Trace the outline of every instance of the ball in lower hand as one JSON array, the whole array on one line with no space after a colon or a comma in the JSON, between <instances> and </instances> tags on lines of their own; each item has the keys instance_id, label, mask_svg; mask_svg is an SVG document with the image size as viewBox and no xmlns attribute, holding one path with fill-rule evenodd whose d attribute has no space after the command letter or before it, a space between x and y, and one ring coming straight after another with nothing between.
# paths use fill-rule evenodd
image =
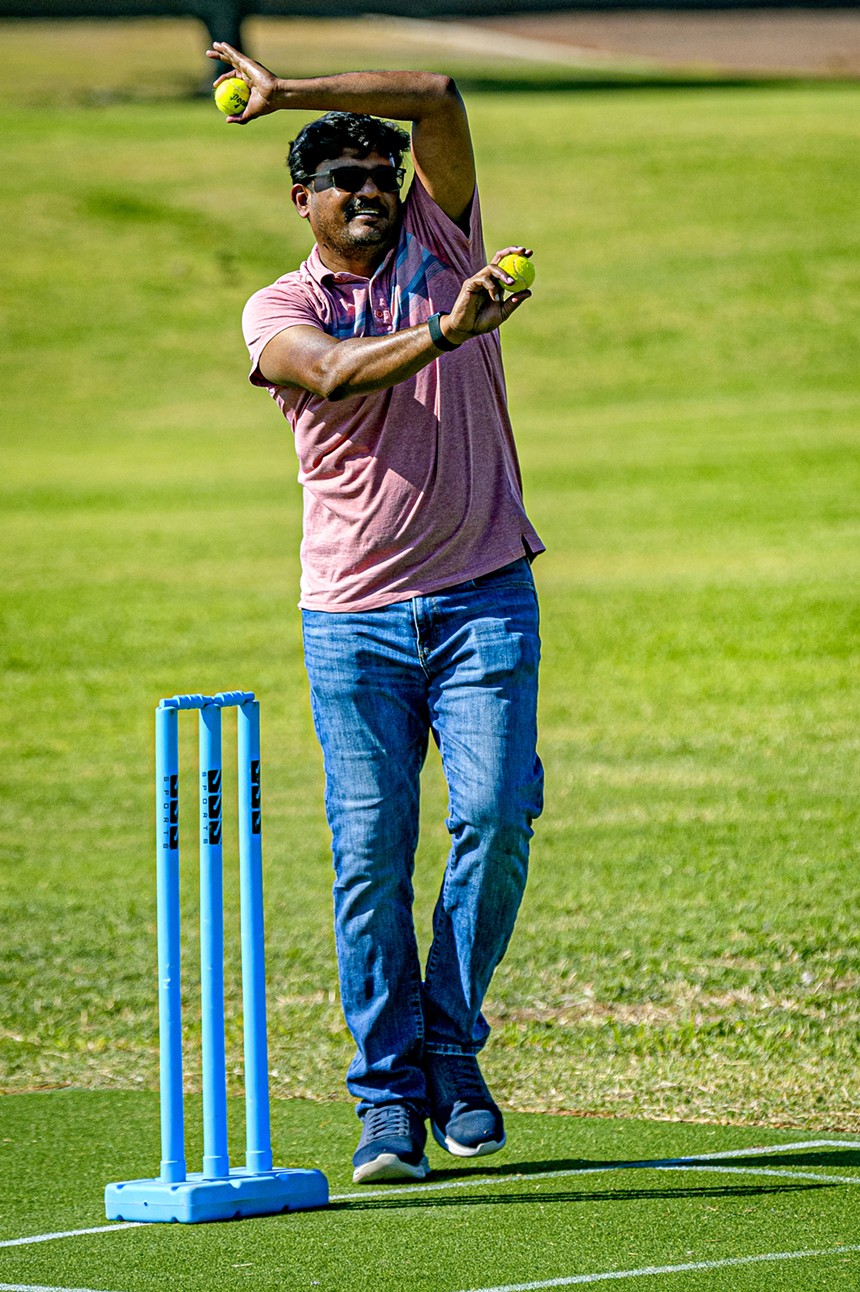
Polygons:
<instances>
[{"instance_id":1,"label":"ball in lower hand","mask_svg":"<svg viewBox=\"0 0 860 1292\"><path fill-rule=\"evenodd\" d=\"M516 253L512 253L503 257L499 262L499 267L512 277L515 281L513 287L505 287L509 291L522 291L530 289L535 280L535 268L531 260L526 256Z\"/></svg>"},{"instance_id":2,"label":"ball in lower hand","mask_svg":"<svg viewBox=\"0 0 860 1292\"><path fill-rule=\"evenodd\" d=\"M226 115L241 115L250 97L250 88L245 81L237 77L232 77L217 85L214 94L215 102L220 111Z\"/></svg>"}]
</instances>

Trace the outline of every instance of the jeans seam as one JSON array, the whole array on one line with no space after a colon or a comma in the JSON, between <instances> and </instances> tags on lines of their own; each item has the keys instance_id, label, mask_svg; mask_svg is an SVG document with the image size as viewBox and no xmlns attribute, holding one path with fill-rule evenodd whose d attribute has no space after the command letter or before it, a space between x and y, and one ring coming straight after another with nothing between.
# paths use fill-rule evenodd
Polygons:
<instances>
[{"instance_id":1,"label":"jeans seam","mask_svg":"<svg viewBox=\"0 0 860 1292\"><path fill-rule=\"evenodd\" d=\"M425 1033L425 1024L423 1006L421 995L421 983L420 972L413 986L411 994L411 1004L413 1012L416 1034L423 1048Z\"/></svg>"},{"instance_id":2,"label":"jeans seam","mask_svg":"<svg viewBox=\"0 0 860 1292\"><path fill-rule=\"evenodd\" d=\"M424 646L421 640L420 628L418 620L418 598L412 598L411 602L412 618L415 634L416 649L419 665L426 678L430 678L430 673L427 666L427 654Z\"/></svg>"},{"instance_id":3,"label":"jeans seam","mask_svg":"<svg viewBox=\"0 0 860 1292\"><path fill-rule=\"evenodd\" d=\"M431 1055L454 1055L468 1057L473 1057L477 1055L483 1047L483 1044L476 1044L470 1047L456 1045L449 1043L436 1043L432 1042L425 1042L425 1053Z\"/></svg>"}]
</instances>

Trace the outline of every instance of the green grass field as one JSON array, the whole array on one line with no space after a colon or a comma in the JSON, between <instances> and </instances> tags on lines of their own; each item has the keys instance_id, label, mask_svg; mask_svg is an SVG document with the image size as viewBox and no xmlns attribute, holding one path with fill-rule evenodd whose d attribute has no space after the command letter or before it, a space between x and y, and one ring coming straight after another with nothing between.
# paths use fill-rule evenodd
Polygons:
<instances>
[{"instance_id":1,"label":"green grass field","mask_svg":"<svg viewBox=\"0 0 860 1292\"><path fill-rule=\"evenodd\" d=\"M859 1132L858 737L860 726L860 408L856 85L547 89L469 92L489 245L533 244L538 271L535 298L504 331L507 371L530 512L549 549L536 566L543 616L542 744L548 795L521 921L486 1002L494 1030L484 1067L503 1104L521 1114L504 1163L479 1176L525 1172L529 1162L659 1158L740 1146L845 1138ZM242 132L194 97L86 96L89 63L65 42L29 45L24 25L9 29L27 79L23 110L5 119L2 541L0 547L5 700L0 785L0 1116L13 1179L23 1156L34 1173L4 1225L4 1237L98 1224L103 1182L157 1167L151 712L162 694L248 687L262 698L272 1093L320 1102L278 1102L279 1152L292 1165L319 1162L342 1193L356 1128L342 1083L351 1052L336 993L322 773L307 706L297 612L300 497L290 436L264 395L248 386L239 317L244 300L307 253L306 231L290 210L283 156L299 122L277 116ZM507 1183L486 1214L479 1188L465 1209L373 1204L374 1236L362 1283L350 1263L365 1210L348 1201L335 1218L291 1217L298 1252L317 1252L319 1272L278 1287L459 1289L761 1253L825 1249L857 1239L853 1189L736 1182L712 1199L710 1176L653 1181L654 1173L542 1186ZM242 1286L273 1286L284 1220L169 1238L176 1230L0 1250L0 1278L124 1289L162 1286L167 1248L182 1241L183 1288ZM856 1288L857 1255L802 1266L748 1265L674 1276L685 1289ZM423 946L447 849L441 774L428 763L415 910ZM228 925L230 1082L240 1092L237 919ZM187 963L194 963L194 865L186 865ZM486 1221L487 1262L451 1253ZM187 805L193 798L194 733L183 733ZM404 1281L384 1249L386 1234L414 1273ZM186 807L186 857L194 858L194 807ZM616 1120L531 1117L553 1110ZM198 1086L191 1034L188 1082Z\"/></svg>"}]
</instances>

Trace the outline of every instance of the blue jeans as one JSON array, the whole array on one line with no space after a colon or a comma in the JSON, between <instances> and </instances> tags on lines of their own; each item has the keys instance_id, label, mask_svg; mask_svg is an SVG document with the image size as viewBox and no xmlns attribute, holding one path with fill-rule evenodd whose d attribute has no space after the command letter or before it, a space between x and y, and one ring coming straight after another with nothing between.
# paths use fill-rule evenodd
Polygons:
<instances>
[{"instance_id":1,"label":"blue jeans","mask_svg":"<svg viewBox=\"0 0 860 1292\"><path fill-rule=\"evenodd\" d=\"M492 975L507 948L526 883L531 823L542 809L543 771L535 749L539 651L537 599L529 563L522 559L495 572L425 596L358 613L303 612L304 647L314 722L324 757L326 811L333 838L335 931L342 1004L357 1050L346 1080L362 1114L370 1105L392 1100L409 1101L425 1116L428 1110L423 1052L476 1054L490 1033L480 1008ZM418 837L419 779L431 732L439 748L448 788L451 847L433 921L433 937L422 982L412 913L414 856Z\"/></svg>"}]
</instances>

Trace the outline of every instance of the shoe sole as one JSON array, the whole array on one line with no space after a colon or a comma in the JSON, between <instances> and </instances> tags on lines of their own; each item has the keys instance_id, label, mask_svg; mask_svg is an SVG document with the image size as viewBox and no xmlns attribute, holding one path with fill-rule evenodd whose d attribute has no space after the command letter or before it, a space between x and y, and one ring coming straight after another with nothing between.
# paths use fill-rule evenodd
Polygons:
<instances>
[{"instance_id":1,"label":"shoe sole","mask_svg":"<svg viewBox=\"0 0 860 1292\"><path fill-rule=\"evenodd\" d=\"M475 1146L464 1145L447 1136L436 1124L431 1122L431 1129L434 1139L440 1147L453 1156L468 1158L492 1154L502 1149L507 1141L504 1132L500 1141L493 1140L484 1142Z\"/></svg>"},{"instance_id":2,"label":"shoe sole","mask_svg":"<svg viewBox=\"0 0 860 1292\"><path fill-rule=\"evenodd\" d=\"M392 1153L382 1153L378 1157L354 1170L353 1183L361 1183L369 1180L384 1181L407 1179L424 1179L429 1171L428 1158L422 1157L420 1164L414 1165L402 1160Z\"/></svg>"}]
</instances>

